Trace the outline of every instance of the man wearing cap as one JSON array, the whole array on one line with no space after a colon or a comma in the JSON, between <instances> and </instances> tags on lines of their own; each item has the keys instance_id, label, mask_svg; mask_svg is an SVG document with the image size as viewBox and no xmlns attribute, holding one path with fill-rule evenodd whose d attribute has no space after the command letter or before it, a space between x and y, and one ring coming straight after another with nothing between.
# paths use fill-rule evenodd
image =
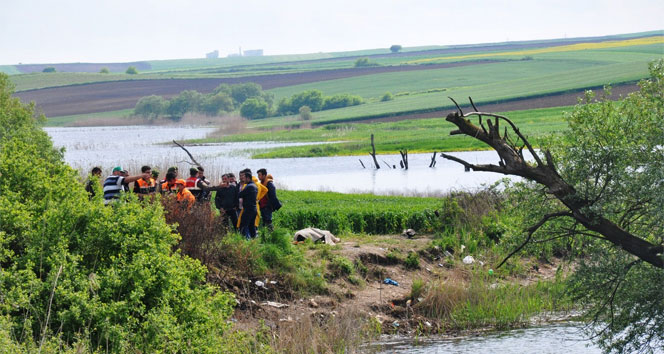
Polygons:
<instances>
[{"instance_id":1,"label":"man wearing cap","mask_svg":"<svg viewBox=\"0 0 664 354\"><path fill-rule=\"evenodd\" d=\"M188 210L196 200L195 196L185 187L185 181L178 179L175 183L177 187L177 191L176 198L179 203L186 203Z\"/></svg>"},{"instance_id":2,"label":"man wearing cap","mask_svg":"<svg viewBox=\"0 0 664 354\"><path fill-rule=\"evenodd\" d=\"M112 175L108 176L105 180L103 186L104 199L104 203L107 204L114 200L119 199L120 195L124 190L124 187L130 183L138 180L142 178L149 178L150 174L145 173L140 175L134 176L123 176L123 168L119 166L112 169Z\"/></svg>"}]
</instances>

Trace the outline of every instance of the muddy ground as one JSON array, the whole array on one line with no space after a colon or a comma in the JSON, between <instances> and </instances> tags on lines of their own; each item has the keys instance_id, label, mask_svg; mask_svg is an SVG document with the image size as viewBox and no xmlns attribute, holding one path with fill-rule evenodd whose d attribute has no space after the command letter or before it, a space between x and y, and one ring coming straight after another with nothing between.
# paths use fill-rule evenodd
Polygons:
<instances>
[{"instance_id":1,"label":"muddy ground","mask_svg":"<svg viewBox=\"0 0 664 354\"><path fill-rule=\"evenodd\" d=\"M433 235L419 235L412 239L399 235L374 236L369 243L356 240L341 241L340 248L334 249L333 254L341 255L354 262L359 259L368 269L361 285L353 284L343 277L328 280L330 294L304 297L295 296L281 286L278 279L235 279L236 284L227 288L237 294L238 304L233 318L236 328L243 329L257 328L262 320L269 327L275 329L307 318L324 319L351 311L375 318L381 323L385 333L410 333L423 323L430 323L430 333L437 333L437 324L413 315L411 306L415 303L408 302L412 284L414 279L421 279L427 282L445 279L455 278L469 274L469 270L463 268L481 266L487 270L493 266L489 264L479 265L480 258L472 265L463 265L452 267L445 260L445 254L430 251L427 247ZM529 271L527 275L521 278L507 280L525 285L540 279L554 279L557 265L553 264L539 264ZM416 251L419 255L420 269L410 269L401 261L396 261L386 255L395 249L400 249L404 255L409 251ZM399 286L383 284L384 278L389 278L397 282ZM265 283L264 287L256 286L256 280ZM212 281L217 277L213 271L211 275ZM506 281L496 279L496 282Z\"/></svg>"}]
</instances>

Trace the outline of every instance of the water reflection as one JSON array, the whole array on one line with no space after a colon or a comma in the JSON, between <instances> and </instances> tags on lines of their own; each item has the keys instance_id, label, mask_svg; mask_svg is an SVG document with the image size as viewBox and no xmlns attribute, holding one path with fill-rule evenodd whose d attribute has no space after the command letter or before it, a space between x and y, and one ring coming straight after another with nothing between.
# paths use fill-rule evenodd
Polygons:
<instances>
[{"instance_id":1,"label":"water reflection","mask_svg":"<svg viewBox=\"0 0 664 354\"><path fill-rule=\"evenodd\" d=\"M268 142L251 143L227 143L186 147L206 169L206 174L213 180L218 180L222 173L235 172L248 167L254 171L259 168L266 168L274 177L278 187L294 190L308 190L386 194L398 193L404 195L440 194L454 190L476 189L485 184L491 184L505 176L494 173L465 172L461 165L438 157L436 168L428 168L432 154L409 154L409 171L398 168L400 155L380 155L378 159L382 167L378 170L372 167L373 163L368 155L345 157L266 159L249 159L251 152L279 146L300 145ZM65 160L84 174L94 166L101 166L106 172L115 166L120 165L136 173L142 165L151 165L163 170L169 166L176 165L186 171L189 167L186 153L176 146L161 143L170 141L206 137L214 128L188 127L158 127L133 126L121 127L46 128L55 145L66 149ZM479 152L459 152L453 154L472 163L497 163L496 152ZM386 167L397 165L396 169ZM367 168L362 168L361 160Z\"/></svg>"}]
</instances>

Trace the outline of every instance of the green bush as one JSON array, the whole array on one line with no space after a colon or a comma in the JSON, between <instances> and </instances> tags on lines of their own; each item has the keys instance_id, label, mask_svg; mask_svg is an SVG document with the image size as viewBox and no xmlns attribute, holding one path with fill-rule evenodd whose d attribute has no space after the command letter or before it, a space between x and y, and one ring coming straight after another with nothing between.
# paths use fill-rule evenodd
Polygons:
<instances>
[{"instance_id":1,"label":"green bush","mask_svg":"<svg viewBox=\"0 0 664 354\"><path fill-rule=\"evenodd\" d=\"M419 257L417 253L413 251L409 252L404 262L405 266L410 269L418 269L420 268Z\"/></svg>"},{"instance_id":2,"label":"green bush","mask_svg":"<svg viewBox=\"0 0 664 354\"><path fill-rule=\"evenodd\" d=\"M25 106L10 96L11 90L6 75L0 74L0 139L0 264L0 294L4 295L0 307L0 331L9 334L2 340L12 342L4 349L19 346L31 352L44 337L47 342L113 352L145 352L186 351L193 347L202 352L217 352L222 344L227 321L233 310L233 296L205 284L206 269L198 262L172 251L179 238L165 222L163 210L159 205L142 204L130 196L108 206L104 205L99 193L91 201L78 179L78 173L62 161L62 152L53 148L49 138L35 123L31 106Z\"/></svg>"},{"instance_id":3,"label":"green bush","mask_svg":"<svg viewBox=\"0 0 664 354\"><path fill-rule=\"evenodd\" d=\"M241 116L250 119L261 119L267 117L269 114L269 108L266 102L259 98L249 98L242 104L240 108L240 112Z\"/></svg>"}]
</instances>

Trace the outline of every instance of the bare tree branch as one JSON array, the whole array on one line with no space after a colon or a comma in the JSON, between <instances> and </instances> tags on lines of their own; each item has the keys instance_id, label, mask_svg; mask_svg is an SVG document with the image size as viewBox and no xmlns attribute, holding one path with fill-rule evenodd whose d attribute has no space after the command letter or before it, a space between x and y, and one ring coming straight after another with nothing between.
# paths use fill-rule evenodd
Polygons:
<instances>
[{"instance_id":1,"label":"bare tree branch","mask_svg":"<svg viewBox=\"0 0 664 354\"><path fill-rule=\"evenodd\" d=\"M197 166L203 166L199 163L198 163L191 153L182 145L177 142L178 141L173 140L173 144L174 143L186 152L190 158L194 163Z\"/></svg>"},{"instance_id":2,"label":"bare tree branch","mask_svg":"<svg viewBox=\"0 0 664 354\"><path fill-rule=\"evenodd\" d=\"M518 247L507 256L500 263L496 268L497 269L501 267L505 262L529 243L535 231L536 231L549 220L556 217L568 216L570 217L574 216L570 212L566 211L562 211L558 212L545 215L539 222L528 229L528 235L525 241Z\"/></svg>"}]
</instances>

